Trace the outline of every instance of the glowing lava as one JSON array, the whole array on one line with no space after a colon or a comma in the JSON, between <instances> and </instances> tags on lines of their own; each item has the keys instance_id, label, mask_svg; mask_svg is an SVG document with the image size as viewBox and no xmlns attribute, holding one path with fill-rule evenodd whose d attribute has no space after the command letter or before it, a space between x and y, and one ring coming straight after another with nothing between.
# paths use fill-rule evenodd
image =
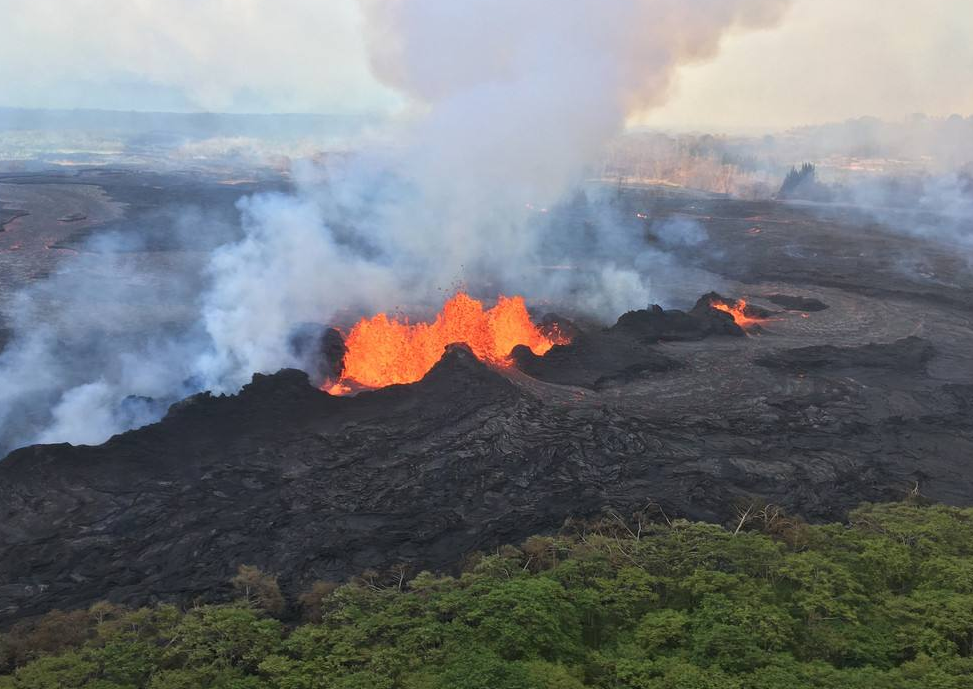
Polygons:
<instances>
[{"instance_id":1,"label":"glowing lava","mask_svg":"<svg viewBox=\"0 0 973 689\"><path fill-rule=\"evenodd\" d=\"M712 301L710 304L712 308L729 313L733 318L736 324L745 329L764 322L767 319L750 316L746 313L747 309L747 304L745 300L741 299L735 302L732 306L718 301Z\"/></svg>"},{"instance_id":2,"label":"glowing lava","mask_svg":"<svg viewBox=\"0 0 973 689\"><path fill-rule=\"evenodd\" d=\"M537 355L545 354L554 344L563 344L566 340L545 336L531 320L522 297L500 297L493 308L484 311L483 303L459 292L448 301L432 323L411 324L389 317L384 313L359 321L347 336L343 372L340 380L324 387L330 394L347 394L354 385L373 388L418 381L439 361L446 346L453 343L465 343L479 359L498 365L507 365L510 351L518 345L526 345Z\"/></svg>"}]
</instances>

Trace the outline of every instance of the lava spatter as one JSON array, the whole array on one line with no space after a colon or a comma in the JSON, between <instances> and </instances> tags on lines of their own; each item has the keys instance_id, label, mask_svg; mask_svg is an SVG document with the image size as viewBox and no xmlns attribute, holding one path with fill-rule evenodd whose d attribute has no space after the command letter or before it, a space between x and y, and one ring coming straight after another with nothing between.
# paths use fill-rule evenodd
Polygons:
<instances>
[{"instance_id":1,"label":"lava spatter","mask_svg":"<svg viewBox=\"0 0 973 689\"><path fill-rule=\"evenodd\" d=\"M538 355L546 353L553 345L566 343L566 338L544 334L531 320L522 297L500 297L494 307L485 310L481 302L464 293L458 293L448 301L432 323L411 323L393 318L384 313L359 321L348 334L342 375L338 380L329 382L324 388L331 394L346 394L356 387L375 388L418 381L430 370L441 357L446 346L458 342L465 343L479 359L498 365L508 365L509 352L519 345L525 345Z\"/></svg>"}]
</instances>

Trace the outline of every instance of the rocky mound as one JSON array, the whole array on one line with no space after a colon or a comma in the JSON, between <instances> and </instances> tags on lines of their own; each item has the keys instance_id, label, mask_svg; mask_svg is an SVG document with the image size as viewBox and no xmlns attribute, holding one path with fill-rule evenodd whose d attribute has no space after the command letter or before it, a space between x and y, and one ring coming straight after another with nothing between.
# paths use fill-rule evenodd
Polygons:
<instances>
[{"instance_id":1,"label":"rocky mound","mask_svg":"<svg viewBox=\"0 0 973 689\"><path fill-rule=\"evenodd\" d=\"M712 313L721 314L725 314L725 312L714 308L714 304L721 304L728 307L732 307L738 305L738 300L724 297L716 292L710 292L699 298L690 313L697 315L699 317L707 317L712 318ZM773 312L767 310L752 304L747 304L743 309L743 314L748 317L758 319L765 319L772 316Z\"/></svg>"},{"instance_id":2,"label":"rocky mound","mask_svg":"<svg viewBox=\"0 0 973 689\"><path fill-rule=\"evenodd\" d=\"M535 355L527 346L517 346L510 355L518 368L532 377L549 383L578 386L598 390L620 383L628 382L645 375L674 370L683 366L680 361L656 351L652 346L620 333L609 330L600 332L577 334L571 344L556 346L543 356Z\"/></svg>"},{"instance_id":3,"label":"rocky mound","mask_svg":"<svg viewBox=\"0 0 973 689\"><path fill-rule=\"evenodd\" d=\"M660 416L665 404L651 416L601 405L574 405L541 398L476 359L464 346L453 346L422 381L350 397L332 397L310 386L305 373L291 370L257 377L235 397L197 395L173 406L162 422L115 437L100 447L36 446L15 451L0 463L0 624L51 609L85 605L102 598L130 604L148 603L148 591L166 600L218 599L227 594L226 582L240 563L282 573L284 590L293 595L318 579L339 580L362 571L405 562L414 569L450 570L469 550L486 550L558 527L566 519L660 504L668 514L715 521L732 520L734 501L759 498L813 518L834 518L861 501L896 498L920 481L930 498L961 503L973 494L973 472L965 461L973 451L973 386L944 386L936 397L937 410L919 419L873 419L857 414L843 392L793 400L759 416L751 412Z\"/></svg>"},{"instance_id":4,"label":"rocky mound","mask_svg":"<svg viewBox=\"0 0 973 689\"><path fill-rule=\"evenodd\" d=\"M724 301L719 295L712 293L700 298L691 311L663 310L660 306L655 305L646 310L631 311L621 316L611 330L620 333L639 338L642 342L685 341L698 341L714 335L745 336L744 331L734 321L732 315L711 307L712 297Z\"/></svg>"},{"instance_id":5,"label":"rocky mound","mask_svg":"<svg viewBox=\"0 0 973 689\"><path fill-rule=\"evenodd\" d=\"M291 351L298 360L304 362L303 368L309 372L312 383L319 385L325 381L339 379L344 367L343 359L346 353L346 347L341 333L336 328L329 328L319 323L302 323L295 327L291 332L288 344Z\"/></svg>"},{"instance_id":6,"label":"rocky mound","mask_svg":"<svg viewBox=\"0 0 973 689\"><path fill-rule=\"evenodd\" d=\"M784 350L755 359L755 363L765 367L797 372L804 372L815 369L836 369L859 368L884 369L899 371L921 371L936 352L931 345L920 338L912 336L886 344L871 343L855 347L838 347L830 345L813 346Z\"/></svg>"},{"instance_id":7,"label":"rocky mound","mask_svg":"<svg viewBox=\"0 0 973 689\"><path fill-rule=\"evenodd\" d=\"M642 310L626 312L611 328L590 332L583 332L570 322L565 326L558 325L558 330L570 330L571 344L553 347L545 356L536 356L529 348L522 346L513 349L512 358L519 369L538 380L563 385L572 385L598 390L633 381L645 376L675 370L684 366L683 362L658 351L653 345L663 342L696 341L719 335L742 337L745 333L734 321L731 315L710 307L711 295L723 299L714 293L701 298L691 312L662 309L658 304ZM557 318L552 315L546 321L554 322Z\"/></svg>"}]
</instances>

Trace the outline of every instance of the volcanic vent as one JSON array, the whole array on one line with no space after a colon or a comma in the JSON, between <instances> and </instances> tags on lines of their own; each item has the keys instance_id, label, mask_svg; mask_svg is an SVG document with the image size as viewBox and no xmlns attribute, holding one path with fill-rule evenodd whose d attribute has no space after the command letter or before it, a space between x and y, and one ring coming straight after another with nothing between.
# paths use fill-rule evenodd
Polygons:
<instances>
[{"instance_id":1,"label":"volcanic vent","mask_svg":"<svg viewBox=\"0 0 973 689\"><path fill-rule=\"evenodd\" d=\"M770 318L771 313L764 309L748 304L746 300L742 299L733 300L725 298L715 292L711 292L700 300L701 303L708 299L708 307L730 314L736 324L742 329L747 330L759 326Z\"/></svg>"},{"instance_id":2,"label":"volcanic vent","mask_svg":"<svg viewBox=\"0 0 973 689\"><path fill-rule=\"evenodd\" d=\"M346 351L341 374L337 380L327 382L322 388L333 394L347 394L360 388L376 388L419 381L439 361L445 348L450 344L463 343L482 361L501 366L510 365L510 352L517 346L527 346L535 355L543 355L556 344L565 344L569 341L556 328L543 330L532 322L522 297L499 297L496 305L489 309L484 309L483 303L461 292L449 299L433 322L411 324L406 320L398 320L383 313L359 321L350 331L345 341Z\"/></svg>"}]
</instances>

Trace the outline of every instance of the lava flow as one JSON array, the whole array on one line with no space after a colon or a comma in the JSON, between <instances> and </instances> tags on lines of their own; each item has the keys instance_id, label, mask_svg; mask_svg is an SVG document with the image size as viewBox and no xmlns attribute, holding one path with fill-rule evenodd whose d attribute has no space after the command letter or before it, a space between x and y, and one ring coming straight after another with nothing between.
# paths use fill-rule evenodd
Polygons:
<instances>
[{"instance_id":1,"label":"lava flow","mask_svg":"<svg viewBox=\"0 0 973 689\"><path fill-rule=\"evenodd\" d=\"M766 321L766 319L752 316L747 314L747 302L741 298L731 305L715 300L710 303L713 308L730 314L738 326L746 329Z\"/></svg>"},{"instance_id":2,"label":"lava flow","mask_svg":"<svg viewBox=\"0 0 973 689\"><path fill-rule=\"evenodd\" d=\"M507 365L510 351L518 345L526 345L536 354L543 355L555 344L565 344L564 338L546 336L531 320L522 297L500 297L493 308L484 311L483 304L464 293L459 293L447 301L433 323L408 324L381 313L369 319L363 319L354 326L346 339L346 351L341 379L324 387L330 394L348 394L354 385L372 388L418 381L439 361L446 346L453 343L465 343L479 359L498 365Z\"/></svg>"}]
</instances>

